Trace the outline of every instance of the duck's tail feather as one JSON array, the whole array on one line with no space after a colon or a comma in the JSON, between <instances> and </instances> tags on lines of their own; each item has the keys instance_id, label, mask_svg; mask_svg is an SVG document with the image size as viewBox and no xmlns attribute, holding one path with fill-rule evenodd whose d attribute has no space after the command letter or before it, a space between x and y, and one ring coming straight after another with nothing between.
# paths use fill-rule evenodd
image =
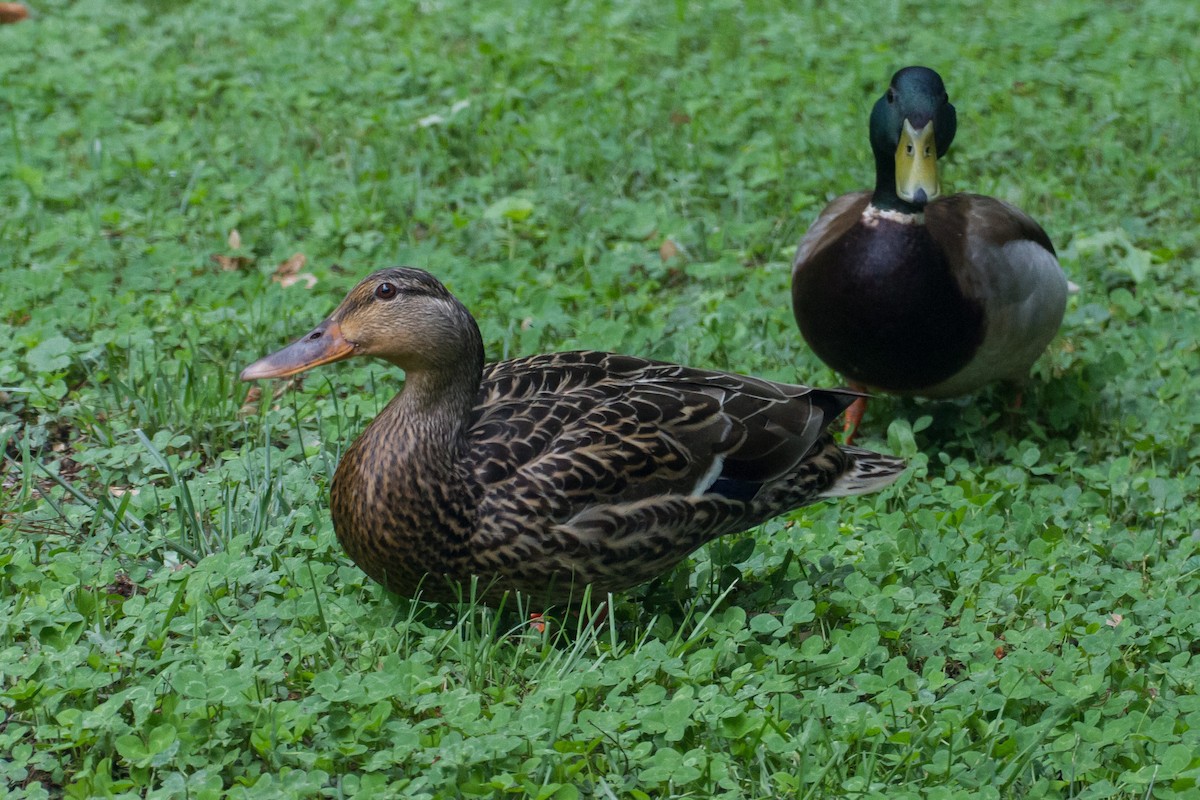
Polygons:
<instances>
[{"instance_id":1,"label":"duck's tail feather","mask_svg":"<svg viewBox=\"0 0 1200 800\"><path fill-rule=\"evenodd\" d=\"M851 465L828 489L821 493L823 497L839 497L865 494L882 489L897 480L906 467L906 462L902 459L851 446L842 446L842 450L851 457Z\"/></svg>"}]
</instances>

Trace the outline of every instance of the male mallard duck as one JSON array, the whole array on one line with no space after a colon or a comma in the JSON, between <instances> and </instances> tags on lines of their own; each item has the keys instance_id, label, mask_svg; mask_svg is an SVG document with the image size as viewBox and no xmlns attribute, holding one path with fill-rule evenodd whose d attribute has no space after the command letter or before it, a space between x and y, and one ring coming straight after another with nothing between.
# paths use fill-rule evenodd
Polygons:
<instances>
[{"instance_id":1,"label":"male mallard duck","mask_svg":"<svg viewBox=\"0 0 1200 800\"><path fill-rule=\"evenodd\" d=\"M836 444L825 428L858 395L844 390L828 391L600 352L579 351L518 358L485 366L481 334L470 312L434 277L419 269L396 268L377 271L355 287L327 319L291 345L248 366L242 380L281 377L356 355L378 356L406 371L405 386L344 454L331 486L331 508L336 535L352 559L371 577L396 593L437 601L454 600L474 575L493 602L506 590L519 590L544 603L563 603L589 583L599 593L628 589L661 574L712 538L748 529L774 516L823 498L867 493L891 484L903 469L902 460Z\"/></svg>"},{"instance_id":2,"label":"male mallard duck","mask_svg":"<svg viewBox=\"0 0 1200 800\"><path fill-rule=\"evenodd\" d=\"M1061 325L1069 286L1047 234L1033 219L1008 203L982 195L958 194L940 198L936 159L945 155L956 133L956 113L939 75L926 67L909 67L896 72L885 95L876 102L870 118L870 140L876 163L875 191L842 195L827 206L800 243L792 269L793 310L804 339L821 359L848 378L852 386L936 398L966 394L996 380L1022 381ZM866 405L863 399L847 412L847 430L853 432Z\"/></svg>"}]
</instances>

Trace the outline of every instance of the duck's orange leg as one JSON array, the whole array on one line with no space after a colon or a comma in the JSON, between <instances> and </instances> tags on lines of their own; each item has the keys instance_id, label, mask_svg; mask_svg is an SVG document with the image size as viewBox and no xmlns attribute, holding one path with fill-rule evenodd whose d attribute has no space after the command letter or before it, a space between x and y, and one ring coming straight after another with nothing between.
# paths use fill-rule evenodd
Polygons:
<instances>
[{"instance_id":1,"label":"duck's orange leg","mask_svg":"<svg viewBox=\"0 0 1200 800\"><path fill-rule=\"evenodd\" d=\"M609 609L607 601L599 604L593 612L591 618L585 621L589 626L596 630L600 629L608 619ZM539 612L530 612L529 617L529 627L540 634L545 633L547 626L547 622L543 614ZM579 610L574 610L569 613L577 617L582 617L583 612Z\"/></svg>"},{"instance_id":2,"label":"duck's orange leg","mask_svg":"<svg viewBox=\"0 0 1200 800\"><path fill-rule=\"evenodd\" d=\"M845 444L852 444L858 428L865 414L867 403L867 397L859 397L844 411L844 422ZM866 387L850 382L850 388L855 391L866 392Z\"/></svg>"}]
</instances>

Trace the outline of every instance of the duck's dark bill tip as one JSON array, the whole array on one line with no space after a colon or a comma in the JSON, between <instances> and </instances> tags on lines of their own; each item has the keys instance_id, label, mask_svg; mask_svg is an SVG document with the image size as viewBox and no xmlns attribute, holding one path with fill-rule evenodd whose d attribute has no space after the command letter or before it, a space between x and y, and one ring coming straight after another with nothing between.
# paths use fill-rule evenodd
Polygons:
<instances>
[{"instance_id":1,"label":"duck's dark bill tip","mask_svg":"<svg viewBox=\"0 0 1200 800\"><path fill-rule=\"evenodd\" d=\"M262 358L246 367L240 374L241 381L288 377L318 366L347 358L354 353L354 345L345 339L336 323L325 323L297 341L278 351Z\"/></svg>"}]
</instances>

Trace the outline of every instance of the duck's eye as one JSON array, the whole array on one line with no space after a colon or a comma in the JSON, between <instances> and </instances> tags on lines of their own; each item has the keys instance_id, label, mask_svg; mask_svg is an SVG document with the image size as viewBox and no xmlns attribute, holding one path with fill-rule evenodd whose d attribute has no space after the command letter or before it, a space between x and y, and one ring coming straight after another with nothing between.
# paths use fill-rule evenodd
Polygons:
<instances>
[{"instance_id":1,"label":"duck's eye","mask_svg":"<svg viewBox=\"0 0 1200 800\"><path fill-rule=\"evenodd\" d=\"M894 103L896 95L894 89L889 88L886 95L886 99L889 104Z\"/></svg>"},{"instance_id":2,"label":"duck's eye","mask_svg":"<svg viewBox=\"0 0 1200 800\"><path fill-rule=\"evenodd\" d=\"M393 298L397 295L398 291L394 284L383 282L377 286L374 293L377 298L384 300L389 300Z\"/></svg>"}]
</instances>

